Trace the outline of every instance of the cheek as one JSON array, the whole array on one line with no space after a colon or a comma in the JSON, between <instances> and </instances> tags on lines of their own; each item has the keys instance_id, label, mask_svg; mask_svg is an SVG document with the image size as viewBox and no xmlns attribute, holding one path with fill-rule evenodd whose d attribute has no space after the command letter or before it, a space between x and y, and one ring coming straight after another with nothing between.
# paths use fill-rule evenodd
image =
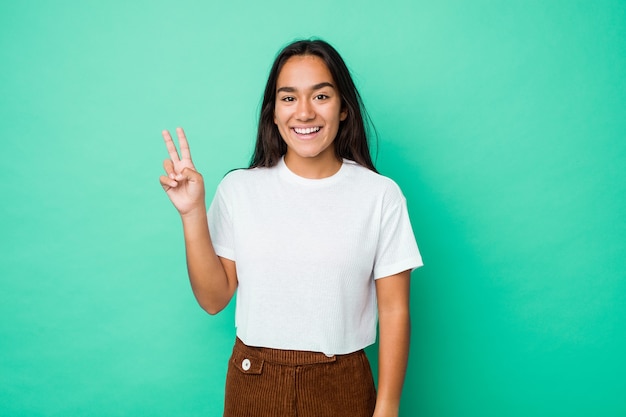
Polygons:
<instances>
[{"instance_id":1,"label":"cheek","mask_svg":"<svg viewBox=\"0 0 626 417\"><path fill-rule=\"evenodd\" d=\"M284 124L284 122L286 119L284 114L280 110L275 108L273 118L275 124L279 126L282 124Z\"/></svg>"}]
</instances>

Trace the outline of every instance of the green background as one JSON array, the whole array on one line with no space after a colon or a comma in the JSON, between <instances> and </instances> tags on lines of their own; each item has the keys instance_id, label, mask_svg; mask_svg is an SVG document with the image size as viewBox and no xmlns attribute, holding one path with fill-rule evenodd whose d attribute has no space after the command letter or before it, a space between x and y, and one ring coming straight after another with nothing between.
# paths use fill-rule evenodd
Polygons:
<instances>
[{"instance_id":1,"label":"green background","mask_svg":"<svg viewBox=\"0 0 626 417\"><path fill-rule=\"evenodd\" d=\"M234 337L233 303L220 315L210 318L195 303L186 278L180 220L157 182L166 153L159 131L182 125L187 130L196 164L206 179L209 199L222 176L231 168L245 166L252 150L258 106L269 67L278 48L298 37L320 36L334 44L348 62L380 135L377 164L381 172L395 179L404 190L426 266L412 274L413 341L401 415L449 417L528 416L625 416L626 380L626 3L622 1L466 1L228 1L171 1L3 1L0 7L0 318L0 412L1 416L219 416L221 412L225 366Z\"/></svg>"}]
</instances>

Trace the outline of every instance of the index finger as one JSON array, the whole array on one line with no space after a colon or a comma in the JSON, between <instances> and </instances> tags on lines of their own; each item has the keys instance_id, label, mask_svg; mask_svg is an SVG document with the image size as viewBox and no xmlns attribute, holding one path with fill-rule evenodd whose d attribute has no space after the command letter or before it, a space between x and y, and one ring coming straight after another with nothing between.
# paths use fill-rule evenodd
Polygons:
<instances>
[{"instance_id":1,"label":"index finger","mask_svg":"<svg viewBox=\"0 0 626 417\"><path fill-rule=\"evenodd\" d=\"M184 131L181 126L176 129L176 130L179 142L179 143L182 159L187 159L191 160L190 150Z\"/></svg>"},{"instance_id":2,"label":"index finger","mask_svg":"<svg viewBox=\"0 0 626 417\"><path fill-rule=\"evenodd\" d=\"M180 159L176 147L168 130L162 130L162 135L164 139L168 153L172 161L180 161Z\"/></svg>"}]
</instances>

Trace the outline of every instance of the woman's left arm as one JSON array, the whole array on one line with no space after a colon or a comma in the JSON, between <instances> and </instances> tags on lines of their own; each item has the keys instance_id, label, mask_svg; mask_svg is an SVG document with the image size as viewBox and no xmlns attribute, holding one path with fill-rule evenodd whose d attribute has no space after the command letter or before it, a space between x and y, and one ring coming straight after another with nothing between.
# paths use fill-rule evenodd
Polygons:
<instances>
[{"instance_id":1,"label":"woman's left arm","mask_svg":"<svg viewBox=\"0 0 626 417\"><path fill-rule=\"evenodd\" d=\"M410 314L409 309L410 287L410 271L407 270L398 274L376 280L376 288L379 318L379 364L377 401L373 417L397 417L399 412L400 398L408 361L410 334Z\"/></svg>"}]
</instances>

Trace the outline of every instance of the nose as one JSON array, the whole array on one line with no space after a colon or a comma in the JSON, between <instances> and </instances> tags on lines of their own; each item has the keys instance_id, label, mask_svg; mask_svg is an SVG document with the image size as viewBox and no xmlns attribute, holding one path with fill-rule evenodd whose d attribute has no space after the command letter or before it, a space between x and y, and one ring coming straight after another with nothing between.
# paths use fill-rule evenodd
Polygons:
<instances>
[{"instance_id":1,"label":"nose","mask_svg":"<svg viewBox=\"0 0 626 417\"><path fill-rule=\"evenodd\" d=\"M299 100L297 104L296 113L296 118L301 121L306 121L311 120L315 118L315 112L311 103L307 100Z\"/></svg>"}]
</instances>

